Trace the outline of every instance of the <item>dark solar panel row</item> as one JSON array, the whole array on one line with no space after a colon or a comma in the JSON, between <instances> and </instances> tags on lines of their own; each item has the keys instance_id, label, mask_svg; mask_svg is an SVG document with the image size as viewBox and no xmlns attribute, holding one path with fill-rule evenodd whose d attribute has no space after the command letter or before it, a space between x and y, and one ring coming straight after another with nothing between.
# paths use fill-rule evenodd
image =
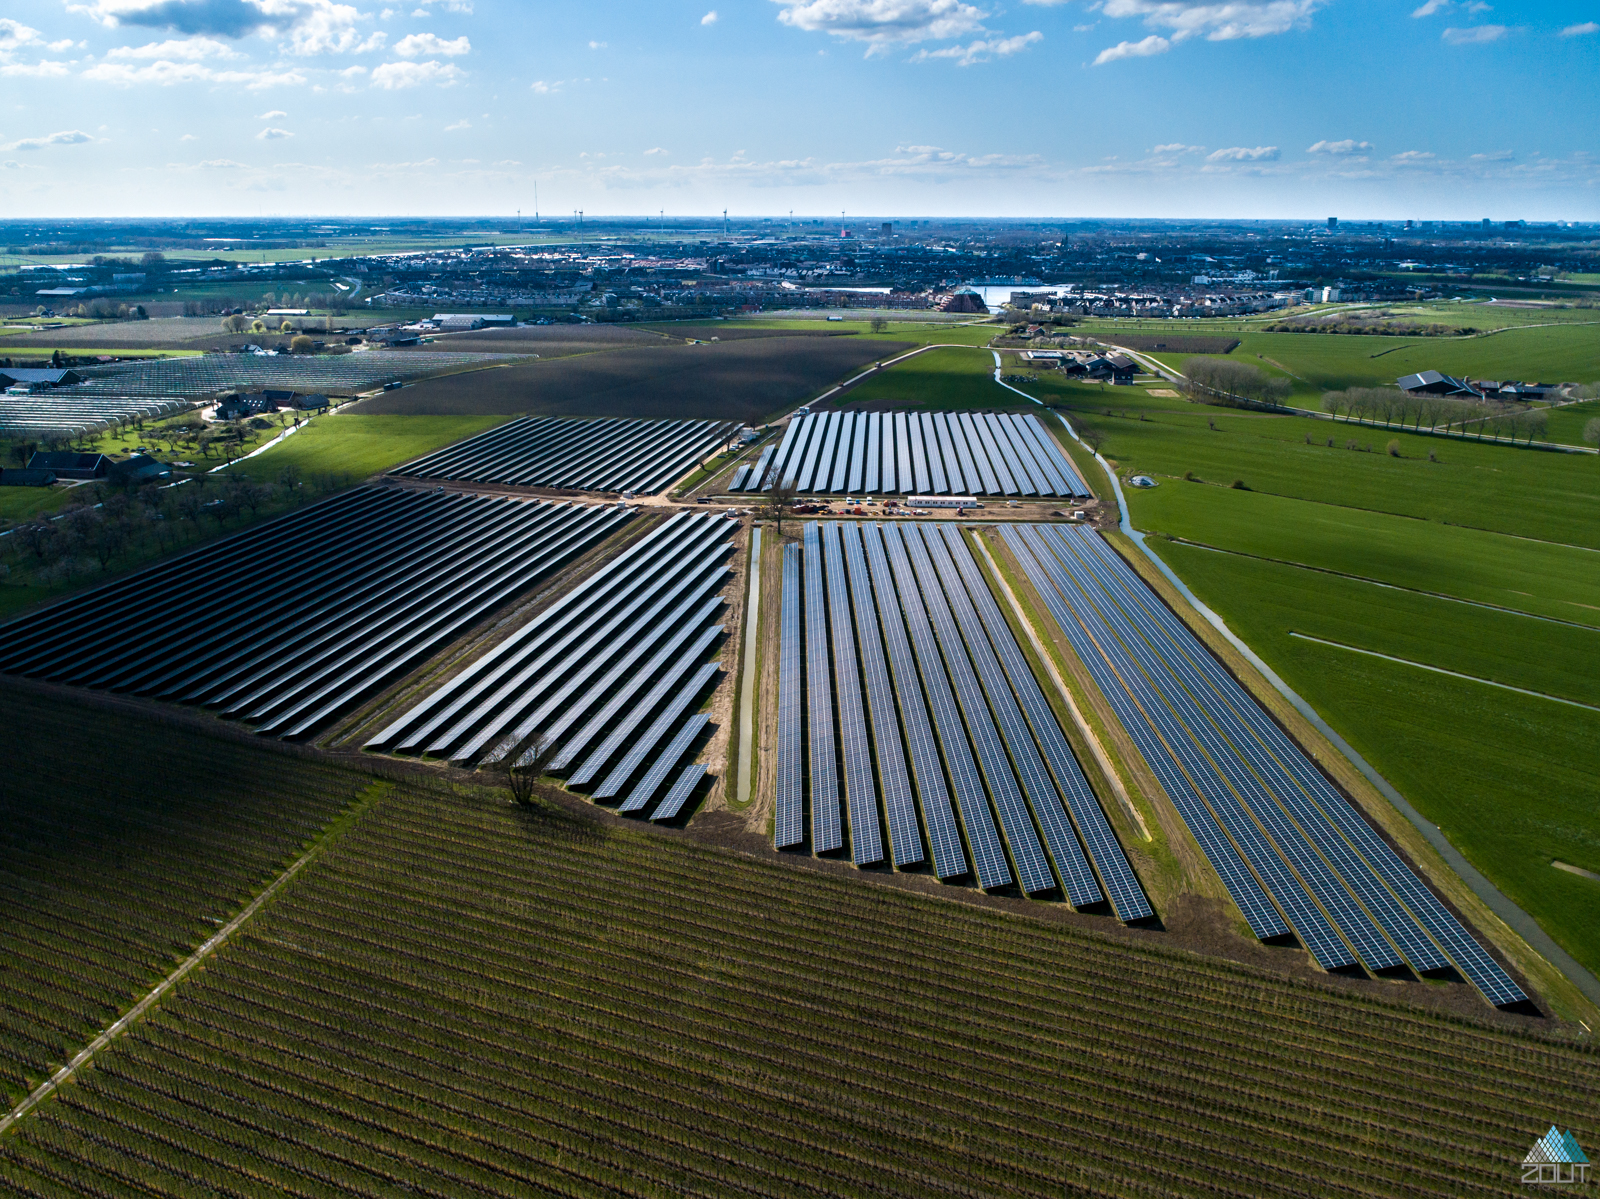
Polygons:
<instances>
[{"instance_id":1,"label":"dark solar panel row","mask_svg":"<svg viewBox=\"0 0 1600 1199\"><path fill-rule=\"evenodd\" d=\"M522 417L395 469L395 475L577 490L656 492L687 474L695 465L729 438L737 426L729 422L619 419L568 419Z\"/></svg>"},{"instance_id":2,"label":"dark solar panel row","mask_svg":"<svg viewBox=\"0 0 1600 1199\"><path fill-rule=\"evenodd\" d=\"M1268 940L1286 935L1290 927L1243 860L1148 719L1063 597L1071 588L1058 561L1031 528L1006 525L1001 528L1002 537L1171 800L1258 939Z\"/></svg>"},{"instance_id":3,"label":"dark solar panel row","mask_svg":"<svg viewBox=\"0 0 1600 1199\"><path fill-rule=\"evenodd\" d=\"M784 546L781 600L781 623L774 833L775 846L780 849L797 847L804 842L804 740L803 655L801 621L801 548L789 543Z\"/></svg>"},{"instance_id":4,"label":"dark solar panel row","mask_svg":"<svg viewBox=\"0 0 1600 1199\"><path fill-rule=\"evenodd\" d=\"M1064 593L1070 605L1121 676L1123 686L1129 689L1245 861L1284 913L1302 943L1324 970L1347 969L1358 965L1358 959L1232 789L1185 722L1150 676L1150 662L1143 660L1139 647L1130 647L1115 634L1116 612L1107 613L1105 596L1069 568Z\"/></svg>"},{"instance_id":5,"label":"dark solar panel row","mask_svg":"<svg viewBox=\"0 0 1600 1199\"><path fill-rule=\"evenodd\" d=\"M1030 414L956 413L860 413L835 411L792 417L769 470L748 473L742 485L752 490L769 488L780 480L805 493L837 493L1086 496L1090 493L1073 464L1038 418Z\"/></svg>"},{"instance_id":6,"label":"dark solar panel row","mask_svg":"<svg viewBox=\"0 0 1600 1199\"><path fill-rule=\"evenodd\" d=\"M945 596L917 528L893 526L887 535L902 534L911 564L921 586L924 602L987 786L1003 830L1020 887L1030 895L1058 888L1002 742Z\"/></svg>"},{"instance_id":7,"label":"dark solar panel row","mask_svg":"<svg viewBox=\"0 0 1600 1199\"><path fill-rule=\"evenodd\" d=\"M843 847L842 814L840 808L838 765L834 730L833 685L829 651L829 630L820 533L816 523L805 527L803 557L807 724L809 756L809 791L812 825L812 846L815 853L833 852Z\"/></svg>"},{"instance_id":8,"label":"dark solar panel row","mask_svg":"<svg viewBox=\"0 0 1600 1199\"><path fill-rule=\"evenodd\" d=\"M1101 904L1105 897L1072 828L1050 775L977 612L947 543L937 528L928 527L915 531L920 534L962 636L1015 773L1052 861L1063 894L1075 908ZM953 549L969 568L973 566L969 549L961 544L959 531Z\"/></svg>"},{"instance_id":9,"label":"dark solar panel row","mask_svg":"<svg viewBox=\"0 0 1600 1199\"><path fill-rule=\"evenodd\" d=\"M1263 778L1281 804L1314 838L1320 849L1419 972L1435 971L1447 964L1440 950L1497 1006L1524 1002L1526 995L1349 802L1179 620L1155 598L1120 558L1096 539L1077 536L1060 538L1096 565L1127 611L1143 621L1152 643L1165 643L1174 667L1197 694L1209 696L1211 717Z\"/></svg>"},{"instance_id":10,"label":"dark solar panel row","mask_svg":"<svg viewBox=\"0 0 1600 1199\"><path fill-rule=\"evenodd\" d=\"M878 777L890 835L891 851L895 865L902 868L925 861L897 712L881 637L878 613L869 577L859 529L853 524L831 527L841 535L870 716Z\"/></svg>"},{"instance_id":11,"label":"dark solar panel row","mask_svg":"<svg viewBox=\"0 0 1600 1199\"><path fill-rule=\"evenodd\" d=\"M510 760L526 763L542 753L551 755L549 769L556 774L581 761L568 781L575 787L603 778L593 798L616 797L701 697L718 672L717 663L704 661L722 632L715 622L728 569L734 525L723 517L687 512L667 520L482 657L421 700L374 738L371 747L398 752L423 753L464 763Z\"/></svg>"},{"instance_id":12,"label":"dark solar panel row","mask_svg":"<svg viewBox=\"0 0 1600 1199\"><path fill-rule=\"evenodd\" d=\"M0 627L0 671L208 706L270 734L292 738L316 732L420 663L466 629L602 538L632 515L626 511L384 487L361 487ZM269 638L242 632L292 609L298 621ZM203 623L174 619L174 613L203 613Z\"/></svg>"},{"instance_id":13,"label":"dark solar panel row","mask_svg":"<svg viewBox=\"0 0 1600 1199\"><path fill-rule=\"evenodd\" d=\"M848 582L844 565L839 526L831 522L821 528L834 667L833 688L839 731L849 823L852 860L859 866L880 863L884 858L874 775L872 745L867 729Z\"/></svg>"},{"instance_id":14,"label":"dark solar panel row","mask_svg":"<svg viewBox=\"0 0 1600 1199\"><path fill-rule=\"evenodd\" d=\"M953 524L939 527L981 624L985 628L1048 764L1085 849L1119 918L1128 923L1154 915L1147 898L1087 780L1016 639L962 540L962 532Z\"/></svg>"}]
</instances>

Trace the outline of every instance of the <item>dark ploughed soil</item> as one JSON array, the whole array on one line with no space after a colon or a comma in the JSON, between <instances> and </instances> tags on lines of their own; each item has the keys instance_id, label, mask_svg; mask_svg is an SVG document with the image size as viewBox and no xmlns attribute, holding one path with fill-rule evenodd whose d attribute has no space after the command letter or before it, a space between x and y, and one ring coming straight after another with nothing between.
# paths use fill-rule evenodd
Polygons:
<instances>
[{"instance_id":1,"label":"dark ploughed soil","mask_svg":"<svg viewBox=\"0 0 1600 1199\"><path fill-rule=\"evenodd\" d=\"M751 328L714 323L700 324L684 324L664 323L641 327L675 339L715 340L719 342L781 337L848 337L857 335L858 330L787 328Z\"/></svg>"},{"instance_id":2,"label":"dark ploughed soil","mask_svg":"<svg viewBox=\"0 0 1600 1199\"><path fill-rule=\"evenodd\" d=\"M434 336L429 343L417 346L394 348L403 352L408 350L530 354L542 357L555 357L599 351L667 344L661 336L632 327L613 325L554 325L519 328L488 329Z\"/></svg>"},{"instance_id":3,"label":"dark ploughed soil","mask_svg":"<svg viewBox=\"0 0 1600 1199\"><path fill-rule=\"evenodd\" d=\"M910 343L859 340L855 338L780 337L751 339L693 346L667 343L468 372L428 380L362 403L358 410L365 414L501 414L739 420L756 425L864 365L910 348Z\"/></svg>"}]
</instances>

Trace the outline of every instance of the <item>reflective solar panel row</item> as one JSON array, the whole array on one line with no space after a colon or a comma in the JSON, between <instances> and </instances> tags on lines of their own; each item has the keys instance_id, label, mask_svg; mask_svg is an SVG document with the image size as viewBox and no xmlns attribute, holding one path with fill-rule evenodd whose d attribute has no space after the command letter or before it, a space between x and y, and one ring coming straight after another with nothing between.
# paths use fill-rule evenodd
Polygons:
<instances>
[{"instance_id":1,"label":"reflective solar panel row","mask_svg":"<svg viewBox=\"0 0 1600 1199\"><path fill-rule=\"evenodd\" d=\"M680 513L665 521L488 652L420 700L370 741L368 748L438 757L464 764L511 761L526 765L538 760L574 787L593 787L592 799L625 798L622 811L645 813L709 717L695 713L720 671L714 655L724 629L716 624L733 549L734 521L707 513Z\"/></svg>"},{"instance_id":2,"label":"reflective solar panel row","mask_svg":"<svg viewBox=\"0 0 1600 1199\"><path fill-rule=\"evenodd\" d=\"M1338 967L1359 961L1376 972L1406 965L1425 975L1452 963L1496 1005L1521 1003L1527 997L1293 742L1123 560L1089 530L1048 525L1020 532L1071 581L1060 591L1074 607L1074 615L1102 641L1117 643L1106 655L1122 661L1123 686L1137 672L1149 703L1163 705L1179 724L1171 736L1189 741L1213 768L1208 780L1198 783L1215 811L1231 805L1248 816L1288 872L1245 852L1318 961ZM1338 945L1328 940L1335 927L1342 939ZM1238 829L1223 817L1238 842Z\"/></svg>"},{"instance_id":3,"label":"reflective solar panel row","mask_svg":"<svg viewBox=\"0 0 1600 1199\"><path fill-rule=\"evenodd\" d=\"M771 463L745 477L746 490L767 490L781 482L795 486L800 493L927 494L1087 497L1090 493L1074 465L1038 418L1030 414L961 413L866 413L834 411L793 417Z\"/></svg>"},{"instance_id":4,"label":"reflective solar panel row","mask_svg":"<svg viewBox=\"0 0 1600 1199\"><path fill-rule=\"evenodd\" d=\"M775 797L774 840L777 849L793 848L804 843L804 702L802 689L803 655L801 628L801 549L796 544L783 545L777 747L775 769Z\"/></svg>"},{"instance_id":5,"label":"reflective solar panel row","mask_svg":"<svg viewBox=\"0 0 1600 1199\"><path fill-rule=\"evenodd\" d=\"M803 726L785 694L799 695L800 662L789 655L803 653L808 679L806 728L828 739L822 754L813 738L810 782L814 804L818 786L837 812L839 769L833 736L843 752L851 844L861 865L879 859L858 845L877 838L879 820L886 820L897 867L924 861L919 806L936 876L948 879L971 873L986 890L1015 883L1029 895L1059 891L1077 907L1098 906L1110 895L1118 917L1130 921L1148 918L1152 912L1012 634L992 602L970 551L953 527L922 529L850 523L805 526L805 551L790 546L786 554L781 615L785 631L780 669L780 737ZM782 849L800 844L801 754L797 737L779 747L779 806L773 840ZM1093 850L1087 853L1074 820L1093 831ZM1102 888L1091 855L1105 858L1101 868L1114 887ZM820 625L817 638L800 637L801 622ZM869 793L849 794L857 777ZM852 778L850 754L858 755L858 773Z\"/></svg>"},{"instance_id":6,"label":"reflective solar panel row","mask_svg":"<svg viewBox=\"0 0 1600 1199\"><path fill-rule=\"evenodd\" d=\"M699 462L726 442L739 426L732 422L655 420L533 418L526 416L425 456L389 472L401 476L577 490L657 492L691 472Z\"/></svg>"},{"instance_id":7,"label":"reflective solar panel row","mask_svg":"<svg viewBox=\"0 0 1600 1199\"><path fill-rule=\"evenodd\" d=\"M834 724L833 692L825 582L819 528L813 523L805 527L803 555L807 730L809 757L808 791L812 828L812 848L817 854L835 851L843 847L842 815L840 811L839 776Z\"/></svg>"},{"instance_id":8,"label":"reflective solar panel row","mask_svg":"<svg viewBox=\"0 0 1600 1199\"><path fill-rule=\"evenodd\" d=\"M1089 560L1097 561L1108 586L1114 586L1125 609L1154 627L1150 637L1166 636L1175 667L1198 696L1208 692L1220 702L1212 716L1267 783L1273 794L1316 841L1322 851L1416 970L1428 974L1452 963L1497 1006L1520 1003L1527 997L1379 834L1250 695L1100 539L1081 537L1076 547Z\"/></svg>"},{"instance_id":9,"label":"reflective solar panel row","mask_svg":"<svg viewBox=\"0 0 1600 1199\"><path fill-rule=\"evenodd\" d=\"M1063 589L1071 590L1060 564L1031 527L1001 526L1002 537L1089 673L1170 798L1257 937L1266 941L1289 934L1289 926L1216 821L1151 722L1137 703L1065 601Z\"/></svg>"},{"instance_id":10,"label":"reflective solar panel row","mask_svg":"<svg viewBox=\"0 0 1600 1199\"><path fill-rule=\"evenodd\" d=\"M624 510L370 486L361 487L0 627L0 672L210 707L265 734L296 738L318 731L409 671L461 633L630 519Z\"/></svg>"}]
</instances>

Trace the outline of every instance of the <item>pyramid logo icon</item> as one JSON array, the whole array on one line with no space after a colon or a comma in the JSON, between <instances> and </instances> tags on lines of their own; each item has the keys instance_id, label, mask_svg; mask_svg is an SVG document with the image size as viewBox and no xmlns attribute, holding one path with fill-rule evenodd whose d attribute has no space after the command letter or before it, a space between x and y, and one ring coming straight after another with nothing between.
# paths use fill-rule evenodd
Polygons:
<instances>
[{"instance_id":1,"label":"pyramid logo icon","mask_svg":"<svg viewBox=\"0 0 1600 1199\"><path fill-rule=\"evenodd\" d=\"M1527 1184L1587 1185L1590 1163L1570 1130L1563 1131L1553 1124L1544 1135L1536 1140L1523 1160L1522 1183Z\"/></svg>"}]
</instances>

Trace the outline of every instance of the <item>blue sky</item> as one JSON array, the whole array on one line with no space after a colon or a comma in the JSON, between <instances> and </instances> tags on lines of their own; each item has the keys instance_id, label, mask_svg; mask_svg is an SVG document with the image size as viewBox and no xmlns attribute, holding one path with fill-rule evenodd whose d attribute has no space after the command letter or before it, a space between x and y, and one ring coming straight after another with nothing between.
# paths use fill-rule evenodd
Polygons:
<instances>
[{"instance_id":1,"label":"blue sky","mask_svg":"<svg viewBox=\"0 0 1600 1199\"><path fill-rule=\"evenodd\" d=\"M1287 217L1600 220L1600 104L1592 83L1600 60L1600 0L1221 0L715 0L547 4L484 0L12 0L0 22L0 211L5 215L501 214L543 212L775 214Z\"/></svg>"}]
</instances>

